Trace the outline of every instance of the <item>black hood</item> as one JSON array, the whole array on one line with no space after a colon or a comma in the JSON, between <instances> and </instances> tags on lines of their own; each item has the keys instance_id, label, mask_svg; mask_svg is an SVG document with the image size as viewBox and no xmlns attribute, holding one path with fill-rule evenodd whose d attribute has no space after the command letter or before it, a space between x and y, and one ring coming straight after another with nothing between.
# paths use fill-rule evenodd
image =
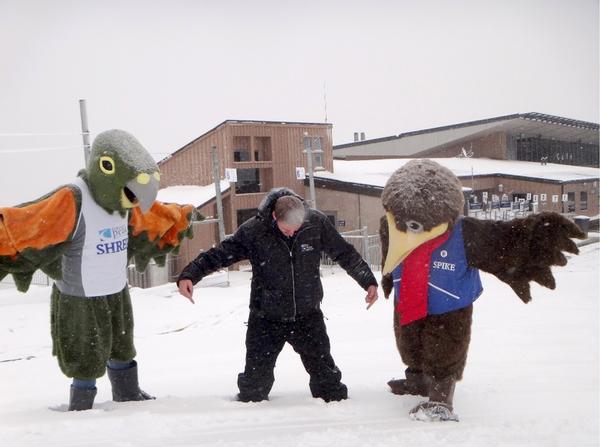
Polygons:
<instances>
[{"instance_id":1,"label":"black hood","mask_svg":"<svg viewBox=\"0 0 600 447\"><path fill-rule=\"evenodd\" d=\"M258 208L258 215L264 220L270 222L275 203L280 197L287 196L293 196L301 200L308 212L307 205L303 198L299 196L293 191L289 189L284 187L271 189L261 202Z\"/></svg>"}]
</instances>

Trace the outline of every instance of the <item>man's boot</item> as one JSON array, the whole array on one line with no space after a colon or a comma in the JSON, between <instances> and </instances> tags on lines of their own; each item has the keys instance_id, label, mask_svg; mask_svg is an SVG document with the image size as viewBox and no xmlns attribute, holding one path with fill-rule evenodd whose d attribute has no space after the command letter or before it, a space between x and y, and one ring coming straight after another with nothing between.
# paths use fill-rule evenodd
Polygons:
<instances>
[{"instance_id":1,"label":"man's boot","mask_svg":"<svg viewBox=\"0 0 600 447\"><path fill-rule=\"evenodd\" d=\"M69 404L68 411L78 411L87 410L91 409L93 405L94 399L97 393L97 388L77 388L71 385L70 390L70 399Z\"/></svg>"},{"instance_id":2,"label":"man's boot","mask_svg":"<svg viewBox=\"0 0 600 447\"><path fill-rule=\"evenodd\" d=\"M405 372L406 379L392 379L387 383L393 394L402 395L419 395L425 397L429 395L429 377L422 372L409 368L407 368Z\"/></svg>"},{"instance_id":3,"label":"man's boot","mask_svg":"<svg viewBox=\"0 0 600 447\"><path fill-rule=\"evenodd\" d=\"M113 400L117 402L135 401L139 401L155 399L155 397L148 394L139 388L137 368L137 362L132 360L130 368L124 369L113 369L109 367L107 369L109 379L111 383Z\"/></svg>"},{"instance_id":4,"label":"man's boot","mask_svg":"<svg viewBox=\"0 0 600 447\"><path fill-rule=\"evenodd\" d=\"M311 394L315 398L319 398L323 399L327 403L335 401L339 401L344 400L348 398L348 393L347 386L341 382L340 382L334 386L330 385L326 387L319 386L313 383L310 383Z\"/></svg>"},{"instance_id":5,"label":"man's boot","mask_svg":"<svg viewBox=\"0 0 600 447\"><path fill-rule=\"evenodd\" d=\"M274 374L265 373L261 378L254 377L250 378L244 373L239 373L237 382L240 392L235 396L235 400L242 402L259 402L264 400L268 400L268 396L274 382Z\"/></svg>"},{"instance_id":6,"label":"man's boot","mask_svg":"<svg viewBox=\"0 0 600 447\"><path fill-rule=\"evenodd\" d=\"M432 378L429 390L429 401L421 403L412 409L409 414L414 419L422 421L458 421L458 416L453 413L453 397L456 381L457 380L452 376L441 379Z\"/></svg>"}]
</instances>

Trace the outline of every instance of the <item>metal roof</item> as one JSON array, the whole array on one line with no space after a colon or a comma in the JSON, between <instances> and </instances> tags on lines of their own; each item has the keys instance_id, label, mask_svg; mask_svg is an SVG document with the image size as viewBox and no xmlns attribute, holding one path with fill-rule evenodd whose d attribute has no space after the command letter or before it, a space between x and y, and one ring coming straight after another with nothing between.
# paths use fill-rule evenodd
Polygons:
<instances>
[{"instance_id":1,"label":"metal roof","mask_svg":"<svg viewBox=\"0 0 600 447\"><path fill-rule=\"evenodd\" d=\"M600 124L539 113L532 112L521 114L515 114L461 123L402 133L396 136L391 136L333 146L334 151L344 149L403 139L412 139L408 137L423 136L436 133L460 134L460 139L477 134L501 130L523 134L523 136L541 136L569 141L579 141L590 144L597 144ZM427 147L422 147L421 150L426 150L439 145L438 144ZM470 133L468 128L473 128L474 132ZM448 141L457 141L450 137ZM447 132L459 130L463 132Z\"/></svg>"}]
</instances>

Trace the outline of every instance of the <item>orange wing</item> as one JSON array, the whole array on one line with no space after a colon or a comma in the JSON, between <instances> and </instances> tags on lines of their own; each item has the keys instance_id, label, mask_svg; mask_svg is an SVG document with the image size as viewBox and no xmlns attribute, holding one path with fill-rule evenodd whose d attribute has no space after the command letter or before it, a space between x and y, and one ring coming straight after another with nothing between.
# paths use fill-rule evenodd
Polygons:
<instances>
[{"instance_id":1,"label":"orange wing","mask_svg":"<svg viewBox=\"0 0 600 447\"><path fill-rule=\"evenodd\" d=\"M72 190L68 187L63 187L47 197L37 202L18 207L12 207L0 208L0 256L13 256L28 248L41 249L64 242L72 232L76 223L77 213L77 202Z\"/></svg>"},{"instance_id":2,"label":"orange wing","mask_svg":"<svg viewBox=\"0 0 600 447\"><path fill-rule=\"evenodd\" d=\"M0 208L0 279L12 272L19 290L26 291L29 286L33 274L38 268L52 277L57 278L61 276L60 258L72 236L76 226L81 203L80 192L74 187L64 186L36 201L13 207L6 207Z\"/></svg>"},{"instance_id":3,"label":"orange wing","mask_svg":"<svg viewBox=\"0 0 600 447\"><path fill-rule=\"evenodd\" d=\"M156 201L147 213L142 213L139 208L134 208L131 212L129 221L130 235L128 248L130 258L134 257L137 270L144 270L150 259L154 258L159 265L164 264L166 254L178 251L181 240L185 237L193 237L191 222L199 219L200 215L192 205L166 204Z\"/></svg>"}]
</instances>

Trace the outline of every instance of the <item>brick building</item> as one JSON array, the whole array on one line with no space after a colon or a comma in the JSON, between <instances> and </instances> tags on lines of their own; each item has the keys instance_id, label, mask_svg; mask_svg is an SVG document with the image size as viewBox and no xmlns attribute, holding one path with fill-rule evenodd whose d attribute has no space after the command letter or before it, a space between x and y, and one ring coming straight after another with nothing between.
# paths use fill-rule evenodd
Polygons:
<instances>
[{"instance_id":1,"label":"brick building","mask_svg":"<svg viewBox=\"0 0 600 447\"><path fill-rule=\"evenodd\" d=\"M313 166L315 170L333 171L332 142L332 124L314 123L226 120L176 151L158 163L161 171L161 189L179 185L214 186L213 173L212 146L216 147L220 179L226 178L226 170L234 169L238 179L228 188L223 188L223 214L226 234L230 234L244 221L255 214L260 203L270 189L274 187L287 187L308 198L303 179L297 178L296 167L307 169L305 147L309 144L313 153ZM179 264L187 263L199 250L209 248L218 238L217 224L199 231L191 244L187 244L183 247ZM217 216L214 194L205 200L180 200L193 202L205 216Z\"/></svg>"},{"instance_id":2,"label":"brick building","mask_svg":"<svg viewBox=\"0 0 600 447\"><path fill-rule=\"evenodd\" d=\"M181 197L180 202L194 203L205 216L217 216L214 193L205 194L214 190L212 151L214 145L219 162L219 177L223 182L227 170L235 170L238 181L222 184L225 231L229 235L244 221L256 213L258 205L272 187L289 187L305 198L309 198L308 179L297 178L296 168L308 168L305 149L308 144L314 151L315 182L317 208L327 214L340 232L367 228L368 234L376 234L383 211L380 198L382 189L390 175L410 158L436 158L455 173L469 192L465 195L470 208L477 209L487 199L490 203L484 207L514 207L515 201L522 200L524 206L538 211L549 210L576 215L598 216L600 171L598 167L598 125L539 114L525 114L508 116L409 133L387 138L361 141L347 145L332 146L332 125L325 123L309 123L227 120L187 144L159 163L162 175L161 184L163 193L177 185L193 185L200 190L194 197ZM213 224L200 228L192 242L184 244L176 269L181 268L200 251L210 247L218 241L218 226Z\"/></svg>"}]
</instances>

